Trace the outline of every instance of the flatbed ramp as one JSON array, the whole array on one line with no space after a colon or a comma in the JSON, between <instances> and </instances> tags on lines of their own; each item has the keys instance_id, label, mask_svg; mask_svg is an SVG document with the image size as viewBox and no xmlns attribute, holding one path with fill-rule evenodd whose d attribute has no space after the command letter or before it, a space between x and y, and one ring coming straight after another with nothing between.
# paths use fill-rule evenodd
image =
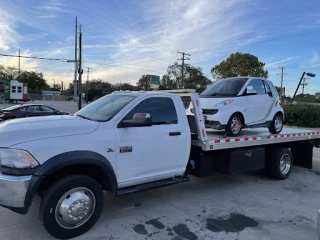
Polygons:
<instances>
[{"instance_id":1,"label":"flatbed ramp","mask_svg":"<svg viewBox=\"0 0 320 240\"><path fill-rule=\"evenodd\" d=\"M208 151L224 149L245 147L252 146L291 142L320 139L320 131L305 130L303 129L285 127L280 134L270 134L267 128L247 129L242 130L239 136L233 137L224 136L224 131L218 131L210 130L206 129L206 141L194 140L192 141L192 145L196 146L201 147L203 151Z\"/></svg>"}]
</instances>

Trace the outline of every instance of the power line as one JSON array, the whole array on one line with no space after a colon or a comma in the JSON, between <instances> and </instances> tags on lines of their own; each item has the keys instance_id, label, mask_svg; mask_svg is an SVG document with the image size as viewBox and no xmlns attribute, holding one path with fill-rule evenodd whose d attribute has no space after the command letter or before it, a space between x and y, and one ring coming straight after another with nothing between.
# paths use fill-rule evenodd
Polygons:
<instances>
[{"instance_id":1,"label":"power line","mask_svg":"<svg viewBox=\"0 0 320 240\"><path fill-rule=\"evenodd\" d=\"M151 15L153 15L166 9L170 8L171 6L170 7L166 7L151 13L143 16L144 17L141 17L131 20L130 21L125 23L125 24L129 24L130 25L135 22L139 20L143 19ZM187 1L182 1L178 2L172 5L172 7L178 5L182 3L184 3ZM98 21L94 21L93 23L86 25L86 27L90 26L96 22L99 21L97 20ZM104 18L98 19L101 20L102 20L106 18L107 17L102 17ZM115 14L111 15L109 16L114 16Z\"/></svg>"},{"instance_id":2,"label":"power line","mask_svg":"<svg viewBox=\"0 0 320 240\"><path fill-rule=\"evenodd\" d=\"M65 62L69 60L68 59L54 58L37 57L27 56L17 55L5 54L1 54L0 52L0 56L11 57L23 58L30 59L46 60L61 61Z\"/></svg>"},{"instance_id":3,"label":"power line","mask_svg":"<svg viewBox=\"0 0 320 240\"><path fill-rule=\"evenodd\" d=\"M84 62L91 63L99 65L104 65L114 67L129 69L137 70L141 71L150 72L155 72L157 71L143 69L139 68L134 68L121 66L112 64L105 63L101 63L92 61L82 61Z\"/></svg>"},{"instance_id":4,"label":"power line","mask_svg":"<svg viewBox=\"0 0 320 240\"><path fill-rule=\"evenodd\" d=\"M310 24L312 25L307 25L299 27L284 29L277 31L267 33L258 35L258 37L263 36L267 36L280 33L286 32L299 29L303 29L307 27L309 27L320 26L320 24ZM189 50L201 48L211 46L216 46L224 43L222 40L221 42L209 44L195 47L183 49L185 50ZM248 40L253 39L257 36L253 37L248 37L240 38L233 40L235 41ZM193 54L197 53L198 52L193 52ZM205 50L203 51L208 51L206 50Z\"/></svg>"},{"instance_id":5,"label":"power line","mask_svg":"<svg viewBox=\"0 0 320 240\"><path fill-rule=\"evenodd\" d=\"M20 2L15 0L11 0L23 6L24 6L37 12L45 15L48 16L52 17L52 16L42 12L34 8ZM72 27L73 28L74 26L64 21L59 19L59 18L54 17L52 18L63 23L67 24L67 25ZM93 36L95 36L95 34L93 34L87 31L82 30L82 32L84 32L89 34ZM99 37L99 39L104 40L108 42L110 42L111 40L106 39L101 37ZM150 57L155 57L153 56L142 53L140 54ZM116 43L119 47L119 45L116 41L111 41L113 42Z\"/></svg>"},{"instance_id":6,"label":"power line","mask_svg":"<svg viewBox=\"0 0 320 240\"><path fill-rule=\"evenodd\" d=\"M85 27L88 27L99 21L103 20L105 17L99 19L97 19L92 22L92 23L85 25ZM125 9L122 9L122 10L112 13L108 13L109 16L113 16L123 11L125 11ZM131 7L138 3L139 2L141 1L139 0L136 1L132 4L130 5ZM92 4L92 2L89 2L88 0L88 2ZM99 8L100 10L100 7Z\"/></svg>"},{"instance_id":7,"label":"power line","mask_svg":"<svg viewBox=\"0 0 320 240\"><path fill-rule=\"evenodd\" d=\"M23 6L33 10L37 12L45 15L56 20L68 25L73 27L73 25L69 23L59 19L60 18L55 17L51 15L49 15L38 10L27 5L15 0L12 0L12 1L17 3Z\"/></svg>"},{"instance_id":8,"label":"power line","mask_svg":"<svg viewBox=\"0 0 320 240\"><path fill-rule=\"evenodd\" d=\"M122 24L117 23L122 21L118 20L118 22L113 21L106 17L103 17L110 22L114 24L120 28L125 29L122 32L131 38L133 36L130 36L133 35L135 37L139 37L139 35L132 32L132 31L127 30L126 27ZM119 29L113 27L99 20L96 20L100 23L107 26L116 31L119 31ZM92 12L94 12L101 16L105 16L98 12L84 5L83 6ZM167 52L167 54L171 55L173 53L168 52L167 51L167 50L159 46L157 47L159 48L155 50L159 50L159 49L165 52ZM150 39L149 43L150 42L152 41L152 43L156 42L155 40L149 37L146 37ZM155 49L152 45L147 45L149 46ZM98 6L93 3L91 3L92 5L96 6ZM76 8L73 8L79 11L81 11ZM128 34L126 33L124 31L128 32L130 34ZM159 45L157 44L152 44L155 45ZM87 15L88 14L84 13L85 14Z\"/></svg>"},{"instance_id":9,"label":"power line","mask_svg":"<svg viewBox=\"0 0 320 240\"><path fill-rule=\"evenodd\" d=\"M314 31L316 32L303 33L295 35L293 35L286 37L282 37L270 39L257 42L251 43L249 44L252 45L264 43L277 41L285 39L290 39L294 38L307 36L315 34L318 34L320 31ZM192 54L197 54L205 52L208 52L208 49L204 49L206 50L196 51L198 52L192 52ZM224 49L228 46L224 46L220 48L216 48L212 50L217 50ZM235 43L240 39L236 40L234 40L234 44ZM223 44L223 42L220 42L220 44L218 43L217 45ZM230 42L231 45L233 42ZM251 39L253 39L252 37Z\"/></svg>"},{"instance_id":10,"label":"power line","mask_svg":"<svg viewBox=\"0 0 320 240\"><path fill-rule=\"evenodd\" d=\"M196 17L195 17L191 19L179 22L178 23L163 27L158 28L153 30L153 32L164 29L169 28L186 23L190 22L197 19L209 16L214 14L217 13L237 7L248 3L253 1L255 0L250 0L237 4L233 5L229 7L221 9L217 11L214 11L210 13ZM148 33L143 33L138 36L142 36L150 34L150 31L146 32ZM132 38L127 38L129 39L120 39L123 40L129 40Z\"/></svg>"}]
</instances>

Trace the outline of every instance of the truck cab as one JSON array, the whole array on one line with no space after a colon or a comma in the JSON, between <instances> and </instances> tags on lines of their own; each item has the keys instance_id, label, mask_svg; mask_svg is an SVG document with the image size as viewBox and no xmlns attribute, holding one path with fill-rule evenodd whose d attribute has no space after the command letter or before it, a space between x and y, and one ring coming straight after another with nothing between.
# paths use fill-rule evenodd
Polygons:
<instances>
[{"instance_id":1,"label":"truck cab","mask_svg":"<svg viewBox=\"0 0 320 240\"><path fill-rule=\"evenodd\" d=\"M53 116L21 119L0 123L0 148L1 174L0 178L6 187L0 189L1 194L0 201L1 205L19 213L26 213L35 194L39 192L48 197L48 191L62 179L67 179L63 186L73 185L75 181L69 180L70 176L78 176L81 180L83 176L89 176L96 185L119 195L139 190L127 189L129 187L151 182L159 185L168 184L167 179L179 178L175 181L180 181L185 173L191 146L191 139L190 130L182 101L178 95L161 92L116 92L99 99L71 116ZM61 202L57 215L45 215L44 220L47 230L58 237L62 234L78 235L81 228L76 228L72 231L67 231L70 227L71 222L76 225L80 223L85 225L92 224L78 220L70 220L70 216L60 212ZM43 200L49 204L42 204L41 211L45 214L52 200ZM93 192L90 202L99 203L98 198ZM90 212L79 211L82 219ZM78 208L84 209L87 205L79 205ZM58 196L60 200L53 204L58 205L62 196ZM76 210L72 214L73 219L77 214ZM15 188L9 187L15 181ZM84 190L79 190L76 194L80 194ZM93 213L96 209L87 209ZM86 199L85 194L80 200ZM69 212L72 207L68 205ZM165 184L160 182L166 180Z\"/></svg>"}]
</instances>

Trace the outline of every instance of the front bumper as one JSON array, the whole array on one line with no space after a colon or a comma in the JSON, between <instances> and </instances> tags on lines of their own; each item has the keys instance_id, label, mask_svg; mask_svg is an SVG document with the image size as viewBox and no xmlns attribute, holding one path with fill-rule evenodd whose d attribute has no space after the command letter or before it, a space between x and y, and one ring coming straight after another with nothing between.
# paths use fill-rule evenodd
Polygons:
<instances>
[{"instance_id":1,"label":"front bumper","mask_svg":"<svg viewBox=\"0 0 320 240\"><path fill-rule=\"evenodd\" d=\"M26 195L32 176L19 176L5 175L1 173L0 174L0 205L5 207L12 208L21 208L25 207L25 199Z\"/></svg>"},{"instance_id":2,"label":"front bumper","mask_svg":"<svg viewBox=\"0 0 320 240\"><path fill-rule=\"evenodd\" d=\"M226 125L221 124L219 121L207 121L206 119L205 123L205 127L208 128L214 129L217 130L222 130L226 128Z\"/></svg>"}]
</instances>

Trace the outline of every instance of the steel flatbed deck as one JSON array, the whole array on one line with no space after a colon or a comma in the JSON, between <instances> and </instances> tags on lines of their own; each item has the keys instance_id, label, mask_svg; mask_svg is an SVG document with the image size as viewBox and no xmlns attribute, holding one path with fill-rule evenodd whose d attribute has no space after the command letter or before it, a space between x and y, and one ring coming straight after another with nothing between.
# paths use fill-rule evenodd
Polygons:
<instances>
[{"instance_id":1,"label":"steel flatbed deck","mask_svg":"<svg viewBox=\"0 0 320 240\"><path fill-rule=\"evenodd\" d=\"M301 141L316 139L320 139L320 131L316 130L306 130L297 128L293 128L285 127L280 134L270 134L267 128L247 129L243 129L240 135L236 137L224 137L224 131L218 131L210 130L206 129L206 141L194 140L192 141L192 145L196 146L201 147L203 151L210 151L223 149L238 148L253 146L281 143Z\"/></svg>"}]
</instances>

